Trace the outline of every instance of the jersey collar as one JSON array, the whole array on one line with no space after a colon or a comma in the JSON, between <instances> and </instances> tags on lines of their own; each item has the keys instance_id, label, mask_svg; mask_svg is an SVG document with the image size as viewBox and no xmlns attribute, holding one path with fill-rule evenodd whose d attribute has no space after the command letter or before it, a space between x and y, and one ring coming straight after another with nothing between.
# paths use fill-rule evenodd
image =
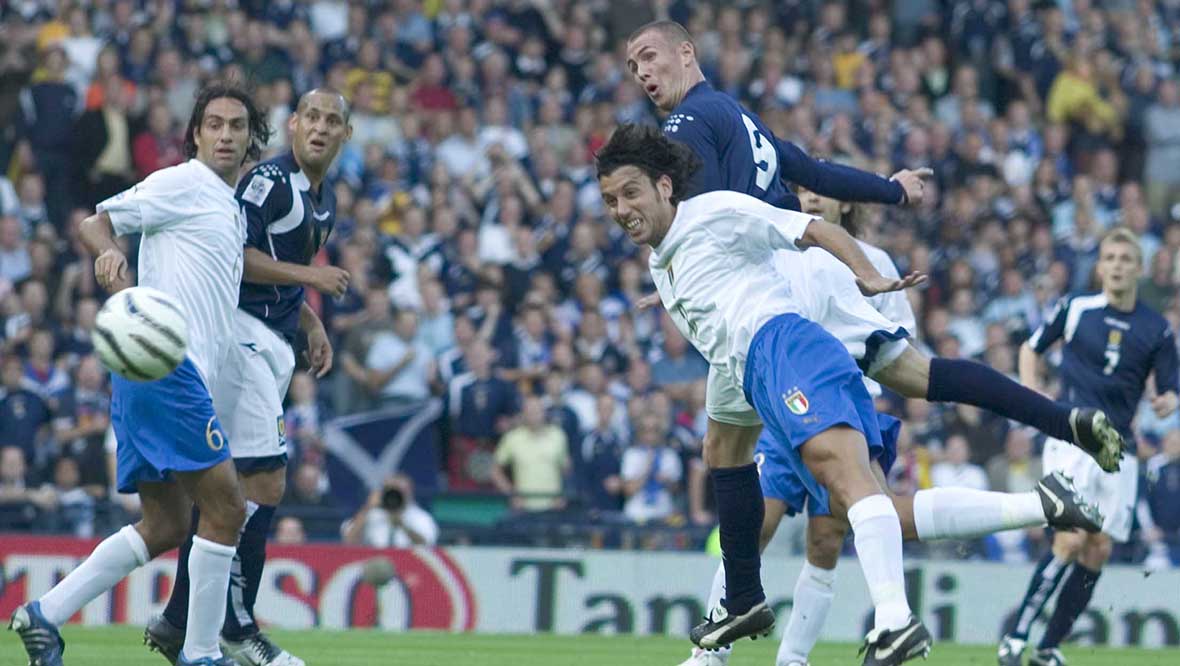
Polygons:
<instances>
[{"instance_id":1,"label":"jersey collar","mask_svg":"<svg viewBox=\"0 0 1180 666\"><path fill-rule=\"evenodd\" d=\"M235 188L229 185L208 166L196 158L192 158L188 161L192 164L196 165L195 168L201 176L215 184L215 186L225 191L231 196L235 196Z\"/></svg>"}]
</instances>

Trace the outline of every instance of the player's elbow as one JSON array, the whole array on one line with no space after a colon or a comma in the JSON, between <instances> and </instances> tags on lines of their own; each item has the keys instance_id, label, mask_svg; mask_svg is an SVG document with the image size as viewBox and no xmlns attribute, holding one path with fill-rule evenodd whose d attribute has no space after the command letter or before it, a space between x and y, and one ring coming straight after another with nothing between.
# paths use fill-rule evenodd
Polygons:
<instances>
[{"instance_id":1,"label":"player's elbow","mask_svg":"<svg viewBox=\"0 0 1180 666\"><path fill-rule=\"evenodd\" d=\"M97 212L85 218L79 225L79 237L90 252L97 255L101 253L104 243L114 239L114 231L108 214L104 212Z\"/></svg>"}]
</instances>

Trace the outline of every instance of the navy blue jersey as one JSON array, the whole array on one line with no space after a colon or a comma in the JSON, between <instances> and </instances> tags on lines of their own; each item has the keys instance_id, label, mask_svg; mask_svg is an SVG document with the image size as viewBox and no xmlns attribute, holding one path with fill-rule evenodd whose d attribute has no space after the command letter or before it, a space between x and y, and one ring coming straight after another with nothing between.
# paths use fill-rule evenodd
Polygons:
<instances>
[{"instance_id":1,"label":"navy blue jersey","mask_svg":"<svg viewBox=\"0 0 1180 666\"><path fill-rule=\"evenodd\" d=\"M336 204L333 189L322 185L318 194L311 192L310 182L300 169L291 152L256 165L240 182L236 196L246 213L247 221L246 246L260 250L278 261L308 265L326 241L334 225ZM300 311L304 298L303 285L264 285L242 281L239 307L262 321L289 341L294 341L298 329Z\"/></svg>"},{"instance_id":2,"label":"navy blue jersey","mask_svg":"<svg viewBox=\"0 0 1180 666\"><path fill-rule=\"evenodd\" d=\"M902 202L903 190L898 183L865 171L814 159L794 144L777 139L756 115L744 108L730 96L713 88L708 82L701 82L691 89L665 120L663 130L666 137L688 145L703 163L690 188L693 195L722 189L741 192L781 208L800 210L800 200L786 185L794 183L825 196L840 200L896 204Z\"/></svg>"},{"instance_id":3,"label":"navy blue jersey","mask_svg":"<svg viewBox=\"0 0 1180 666\"><path fill-rule=\"evenodd\" d=\"M1044 353L1056 340L1063 340L1062 359L1059 371L1062 385L1061 400L1080 406L1104 409L1112 424L1132 443L1131 422L1144 391L1147 378L1154 369L1157 390L1161 393L1178 390L1178 363L1175 339L1167 321L1140 301L1131 312L1124 312L1109 306L1104 293L1061 299L1049 319L1033 334L1028 343L1036 353Z\"/></svg>"}]
</instances>

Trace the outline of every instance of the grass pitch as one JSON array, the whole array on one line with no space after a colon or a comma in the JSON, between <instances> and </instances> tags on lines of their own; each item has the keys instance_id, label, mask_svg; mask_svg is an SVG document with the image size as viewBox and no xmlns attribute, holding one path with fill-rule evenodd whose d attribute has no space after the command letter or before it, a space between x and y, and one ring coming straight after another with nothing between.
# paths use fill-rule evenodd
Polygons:
<instances>
[{"instance_id":1,"label":"grass pitch","mask_svg":"<svg viewBox=\"0 0 1180 666\"><path fill-rule=\"evenodd\" d=\"M674 666L688 656L688 640L660 637L472 635L423 632L393 633L366 630L342 632L322 631L294 632L273 631L275 641L313 666L607 666ZM163 658L142 646L142 627L79 628L70 626L63 633L67 643L65 662L67 666L167 666ZM1072 645L1065 650L1071 666L1175 666L1180 664L1180 650L1099 649ZM927 666L989 666L996 663L994 647L936 644L929 660L910 662ZM773 666L777 640L741 641L730 662L732 666ZM812 655L813 666L860 665L855 644L821 644ZM24 653L16 636L8 631L0 635L0 666L25 664Z\"/></svg>"}]
</instances>

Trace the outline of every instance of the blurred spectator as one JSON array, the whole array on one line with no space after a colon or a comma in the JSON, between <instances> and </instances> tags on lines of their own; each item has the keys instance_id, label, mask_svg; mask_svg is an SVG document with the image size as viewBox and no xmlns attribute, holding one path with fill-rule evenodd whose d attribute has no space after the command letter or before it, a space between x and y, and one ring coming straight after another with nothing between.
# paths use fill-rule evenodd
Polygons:
<instances>
[{"instance_id":1,"label":"blurred spectator","mask_svg":"<svg viewBox=\"0 0 1180 666\"><path fill-rule=\"evenodd\" d=\"M79 485L81 477L78 462L71 457L62 456L54 463L52 482L45 484L42 488L41 508L52 513L55 531L65 532L80 538L89 538L95 535L95 499Z\"/></svg>"},{"instance_id":2,"label":"blurred spectator","mask_svg":"<svg viewBox=\"0 0 1180 666\"><path fill-rule=\"evenodd\" d=\"M28 276L31 269L31 262L26 241L23 237L20 219L12 215L5 215L0 218L0 279L9 283L16 283Z\"/></svg>"},{"instance_id":3,"label":"blurred spectator","mask_svg":"<svg viewBox=\"0 0 1180 666\"><path fill-rule=\"evenodd\" d=\"M1174 79L1164 79L1159 85L1157 91L1157 101L1147 109L1145 119L1145 138L1147 146L1146 164L1144 169L1148 206L1154 216L1167 219L1178 219L1172 213L1172 209L1180 199L1180 89Z\"/></svg>"},{"instance_id":4,"label":"blurred spectator","mask_svg":"<svg viewBox=\"0 0 1180 666\"><path fill-rule=\"evenodd\" d=\"M52 417L49 407L41 397L24 387L22 362L18 356L6 356L0 365L0 430L4 435L5 442L20 449L25 460L36 466L46 464L45 452L39 450L38 445L42 438L43 428L50 423Z\"/></svg>"},{"instance_id":5,"label":"blurred spectator","mask_svg":"<svg viewBox=\"0 0 1180 666\"><path fill-rule=\"evenodd\" d=\"M408 405L428 399L430 395L429 381L434 372L433 361L429 348L417 339L418 314L411 310L402 310L395 315L392 332L377 332L366 355L365 387L384 404L397 405Z\"/></svg>"},{"instance_id":6,"label":"blurred spectator","mask_svg":"<svg viewBox=\"0 0 1180 666\"><path fill-rule=\"evenodd\" d=\"M623 450L623 437L613 425L616 400L608 395L601 395L597 401L597 426L590 431L582 441L579 453L581 460L578 468L587 507L591 512L609 514L621 511L623 504L623 483L620 475Z\"/></svg>"},{"instance_id":7,"label":"blurred spectator","mask_svg":"<svg viewBox=\"0 0 1180 666\"><path fill-rule=\"evenodd\" d=\"M505 433L495 450L495 465L492 469L492 480L498 490L511 497L510 503L514 509L531 512L561 509L567 506L563 491L563 478L570 471L571 462L568 443L565 435L560 428L547 422L543 400L536 395L524 398L519 425Z\"/></svg>"},{"instance_id":8,"label":"blurred spectator","mask_svg":"<svg viewBox=\"0 0 1180 666\"><path fill-rule=\"evenodd\" d=\"M275 533L273 539L273 543L284 545L297 545L306 543L307 537L302 521L298 517L292 516L282 516L276 522Z\"/></svg>"},{"instance_id":9,"label":"blurred spectator","mask_svg":"<svg viewBox=\"0 0 1180 666\"><path fill-rule=\"evenodd\" d=\"M345 543L365 545L378 548L404 548L423 545L430 546L437 542L439 530L434 518L416 503L412 483L408 476L397 474L386 480L381 489L374 490L366 503L353 518L342 524L341 531Z\"/></svg>"},{"instance_id":10,"label":"blurred spectator","mask_svg":"<svg viewBox=\"0 0 1180 666\"><path fill-rule=\"evenodd\" d=\"M492 374L492 351L484 340L476 340L471 343L463 356L468 371L453 378L447 388L447 400L452 432L448 462L450 488L459 490L492 489L493 446L499 436L508 430L510 417L517 412L518 395L515 386Z\"/></svg>"},{"instance_id":11,"label":"blurred spectator","mask_svg":"<svg viewBox=\"0 0 1180 666\"><path fill-rule=\"evenodd\" d=\"M105 372L95 356L89 355L80 359L75 370L73 385L60 398L61 403L55 425L55 437L63 453L75 460L80 470L79 483L88 493L97 498L104 498L112 481L108 476L105 462L104 439L109 425L110 399L105 380Z\"/></svg>"},{"instance_id":12,"label":"blurred spectator","mask_svg":"<svg viewBox=\"0 0 1180 666\"><path fill-rule=\"evenodd\" d=\"M1142 531L1144 541L1149 545L1151 556L1157 559L1166 557L1165 553L1170 546L1175 557L1180 558L1180 512L1176 511L1180 498L1180 430L1171 430L1163 439L1160 453L1148 460L1145 472L1146 482L1137 514Z\"/></svg>"},{"instance_id":13,"label":"blurred spectator","mask_svg":"<svg viewBox=\"0 0 1180 666\"><path fill-rule=\"evenodd\" d=\"M157 170L178 164L184 160L183 147L183 137L177 130L175 122L168 108L162 102L150 106L147 112L147 127L134 138L133 147L133 157L137 180L141 180Z\"/></svg>"},{"instance_id":14,"label":"blurred spectator","mask_svg":"<svg viewBox=\"0 0 1180 666\"><path fill-rule=\"evenodd\" d=\"M681 460L674 450L668 445L666 425L656 417L648 415L641 418L636 425L633 444L626 449L622 457L621 470L624 494L627 498L624 508L624 513L628 519L638 523L645 523L666 520L676 513L674 495L678 493L683 471Z\"/></svg>"},{"instance_id":15,"label":"blurred spectator","mask_svg":"<svg viewBox=\"0 0 1180 666\"><path fill-rule=\"evenodd\" d=\"M970 449L966 437L956 434L949 437L946 442L944 462L935 463L931 468L931 482L934 487L960 487L981 490L989 490L988 477L982 468L969 462L970 456Z\"/></svg>"},{"instance_id":16,"label":"blurred spectator","mask_svg":"<svg viewBox=\"0 0 1180 666\"><path fill-rule=\"evenodd\" d=\"M326 492L327 486L323 473L319 467L311 463L301 463L294 471L292 484L282 503L284 507L330 509L335 508L336 504L332 496Z\"/></svg>"},{"instance_id":17,"label":"blurred spectator","mask_svg":"<svg viewBox=\"0 0 1180 666\"><path fill-rule=\"evenodd\" d=\"M322 465L323 449L321 426L324 421L321 404L317 398L318 387L315 378L308 373L296 372L292 378L288 394L288 404L284 412L284 431L292 460Z\"/></svg>"},{"instance_id":18,"label":"blurred spectator","mask_svg":"<svg viewBox=\"0 0 1180 666\"><path fill-rule=\"evenodd\" d=\"M1027 428L1014 428L1009 431L1006 441L1004 454L993 457L988 463L986 468L989 488L995 491L1012 493L1027 492L1035 489L1042 476L1041 461L1033 457L1032 434Z\"/></svg>"},{"instance_id":19,"label":"blurred spectator","mask_svg":"<svg viewBox=\"0 0 1180 666\"><path fill-rule=\"evenodd\" d=\"M79 196L75 204L91 210L98 203L128 188L135 183L136 172L132 154L132 123L128 113L130 103L121 78L111 76L104 84L103 104L99 109L85 112L78 119L74 127L75 171L78 175Z\"/></svg>"},{"instance_id":20,"label":"blurred spectator","mask_svg":"<svg viewBox=\"0 0 1180 666\"><path fill-rule=\"evenodd\" d=\"M75 171L73 128L75 117L81 106L78 92L64 80L68 63L66 52L57 45L43 51L41 66L35 76L35 82L21 94L20 136L36 166L45 179L47 205L50 222L60 229L65 223L68 211L73 204L72 181Z\"/></svg>"},{"instance_id":21,"label":"blurred spectator","mask_svg":"<svg viewBox=\"0 0 1180 666\"><path fill-rule=\"evenodd\" d=\"M688 402L694 383L706 377L708 370L708 364L700 354L690 346L683 336L670 325L670 321L666 316L661 319L666 324L662 327L664 341L660 358L651 365L652 384L663 390L676 402Z\"/></svg>"},{"instance_id":22,"label":"blurred spectator","mask_svg":"<svg viewBox=\"0 0 1180 666\"><path fill-rule=\"evenodd\" d=\"M0 449L0 530L13 531L28 531L32 528L37 512L33 499L36 494L30 488L30 477L23 448L15 446L5 446Z\"/></svg>"}]
</instances>

